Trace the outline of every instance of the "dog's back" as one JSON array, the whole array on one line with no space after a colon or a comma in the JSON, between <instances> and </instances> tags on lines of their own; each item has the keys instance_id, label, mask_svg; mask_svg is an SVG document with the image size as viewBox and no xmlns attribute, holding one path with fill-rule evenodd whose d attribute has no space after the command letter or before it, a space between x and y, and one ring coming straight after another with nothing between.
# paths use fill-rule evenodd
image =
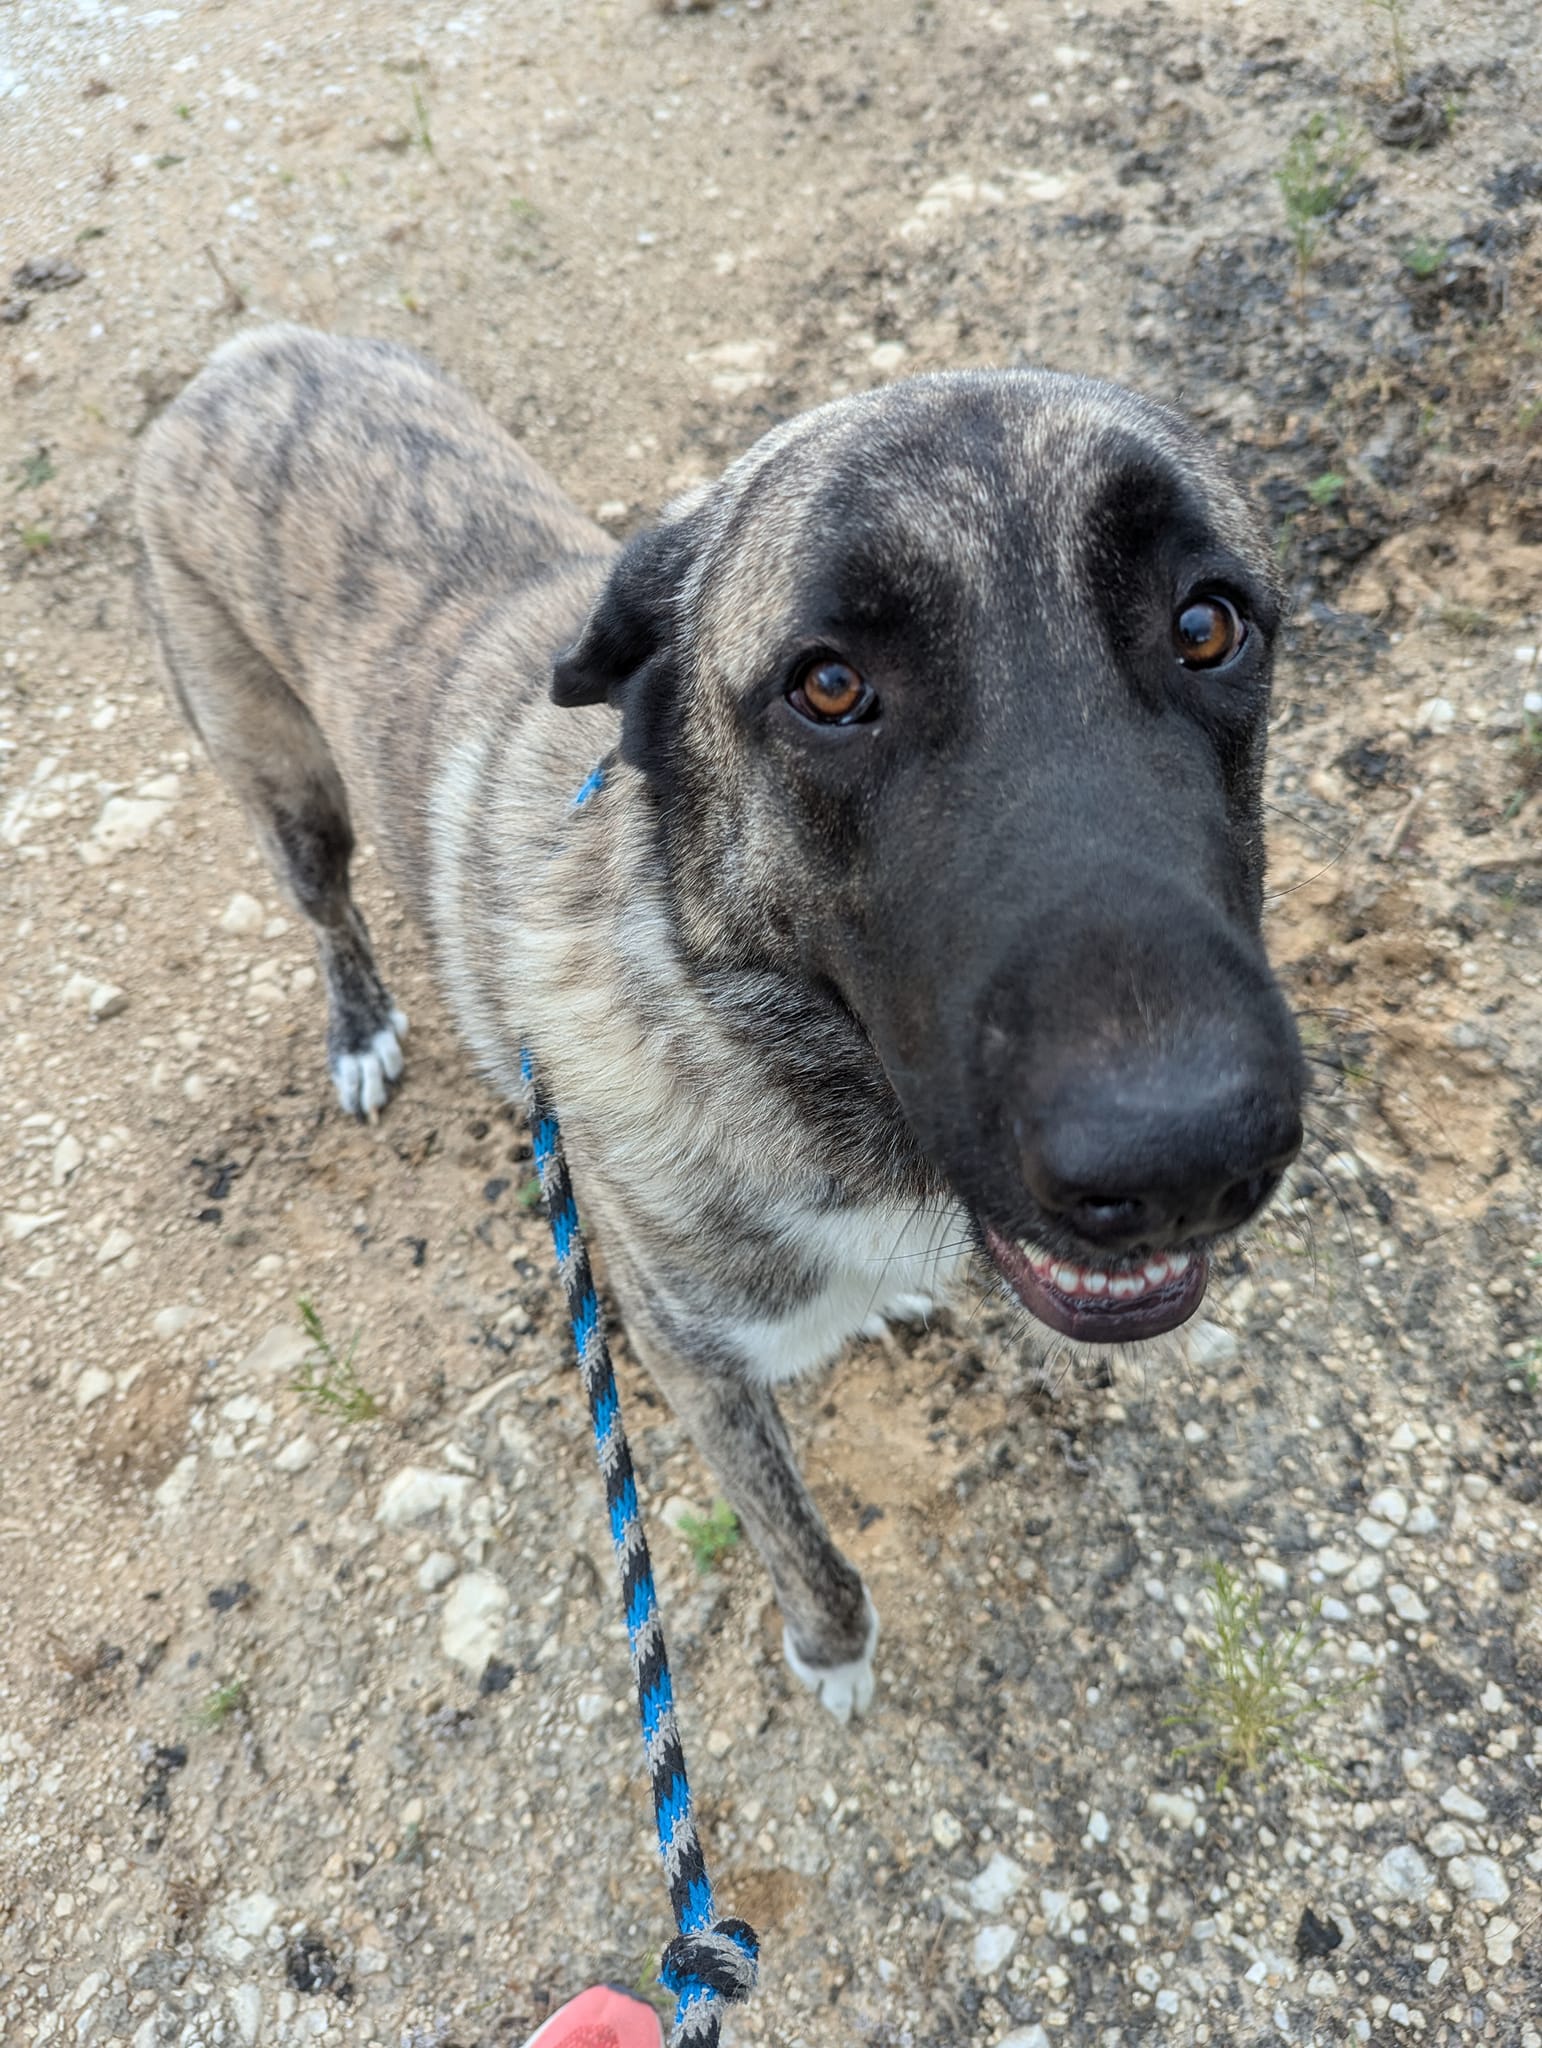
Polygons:
<instances>
[{"instance_id":1,"label":"dog's back","mask_svg":"<svg viewBox=\"0 0 1542 2048\"><path fill-rule=\"evenodd\" d=\"M146 546L146 595L173 692L250 813L272 810L271 769L299 751L315 758L313 724L341 773L354 823L373 837L389 870L421 911L428 886L426 828L446 748L480 718L508 718L545 699L552 654L576 633L615 549L482 407L422 358L388 343L330 337L278 325L243 336L225 347L148 431L136 475L136 511ZM498 676L497 704L488 702L488 675ZM575 763L587 743L574 734Z\"/></svg>"}]
</instances>

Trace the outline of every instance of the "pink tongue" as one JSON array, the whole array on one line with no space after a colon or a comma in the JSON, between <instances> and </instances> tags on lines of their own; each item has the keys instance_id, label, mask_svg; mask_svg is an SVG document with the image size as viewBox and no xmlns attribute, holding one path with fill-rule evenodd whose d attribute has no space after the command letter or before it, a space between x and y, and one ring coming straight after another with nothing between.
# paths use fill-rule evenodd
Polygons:
<instances>
[{"instance_id":1,"label":"pink tongue","mask_svg":"<svg viewBox=\"0 0 1542 2048\"><path fill-rule=\"evenodd\" d=\"M1020 1247L987 1225L983 1226L987 1250L1017 1299L1037 1319L1059 1334L1084 1342L1129 1342L1158 1336L1178 1327L1196 1312L1208 1282L1208 1262L1202 1252L1191 1252L1187 1270L1135 1297L1118 1299L1106 1292L1099 1296L1066 1293L1034 1267Z\"/></svg>"}]
</instances>

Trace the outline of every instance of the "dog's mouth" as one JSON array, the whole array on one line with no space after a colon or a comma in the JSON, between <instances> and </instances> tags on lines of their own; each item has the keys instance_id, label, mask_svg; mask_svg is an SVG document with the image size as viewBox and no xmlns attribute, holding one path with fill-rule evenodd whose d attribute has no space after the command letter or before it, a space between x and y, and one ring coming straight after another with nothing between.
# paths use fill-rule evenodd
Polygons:
<instances>
[{"instance_id":1,"label":"dog's mouth","mask_svg":"<svg viewBox=\"0 0 1542 2048\"><path fill-rule=\"evenodd\" d=\"M1209 1269L1206 1252L1197 1248L1093 1267L1078 1265L1004 1236L987 1223L981 1223L986 1252L1020 1304L1055 1333L1084 1343L1135 1342L1157 1337L1179 1327L1195 1313L1206 1291Z\"/></svg>"}]
</instances>

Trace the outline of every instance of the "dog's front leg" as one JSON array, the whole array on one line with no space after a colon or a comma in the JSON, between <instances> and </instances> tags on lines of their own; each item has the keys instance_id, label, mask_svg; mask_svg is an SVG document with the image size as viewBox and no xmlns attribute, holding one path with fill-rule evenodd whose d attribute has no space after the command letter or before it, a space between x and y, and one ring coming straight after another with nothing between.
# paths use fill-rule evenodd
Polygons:
<instances>
[{"instance_id":1,"label":"dog's front leg","mask_svg":"<svg viewBox=\"0 0 1542 2048\"><path fill-rule=\"evenodd\" d=\"M799 1470L782 1418L770 1390L727 1370L721 1362L692 1361L653 1336L633 1318L627 1326L631 1345L689 1431L719 1480L768 1569L784 1623L783 1651L793 1672L842 1723L868 1709L874 1691L873 1661L879 1619L859 1573L834 1545Z\"/></svg>"}]
</instances>

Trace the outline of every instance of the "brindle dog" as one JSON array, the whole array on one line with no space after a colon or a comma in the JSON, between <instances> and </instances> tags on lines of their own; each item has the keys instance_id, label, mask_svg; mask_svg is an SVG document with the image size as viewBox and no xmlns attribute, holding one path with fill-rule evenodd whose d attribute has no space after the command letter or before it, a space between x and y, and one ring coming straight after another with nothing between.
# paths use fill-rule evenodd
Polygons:
<instances>
[{"instance_id":1,"label":"brindle dog","mask_svg":"<svg viewBox=\"0 0 1542 2048\"><path fill-rule=\"evenodd\" d=\"M344 1110L374 1114L401 1072L404 1022L382 982L348 884L355 828L363 827L431 939L452 1011L493 1080L516 1097L527 1043L564 1125L574 1176L635 1349L691 1429L771 1570L792 1668L841 1718L869 1703L877 1615L805 1490L772 1394L776 1381L822 1363L875 1316L911 1315L976 1250L1037 1321L1076 1341L1139 1341L1182 1323L1204 1294L1207 1249L1261 1208L1300 1142L1298 1039L1262 948L1260 786L1279 595L1268 544L1229 472L1188 423L1122 389L1029 370L926 376L834 402L784 424L619 552L470 397L404 349L273 327L226 347L147 434L136 486L149 605L170 686L316 935L329 996L328 1058Z\"/></svg>"}]
</instances>

